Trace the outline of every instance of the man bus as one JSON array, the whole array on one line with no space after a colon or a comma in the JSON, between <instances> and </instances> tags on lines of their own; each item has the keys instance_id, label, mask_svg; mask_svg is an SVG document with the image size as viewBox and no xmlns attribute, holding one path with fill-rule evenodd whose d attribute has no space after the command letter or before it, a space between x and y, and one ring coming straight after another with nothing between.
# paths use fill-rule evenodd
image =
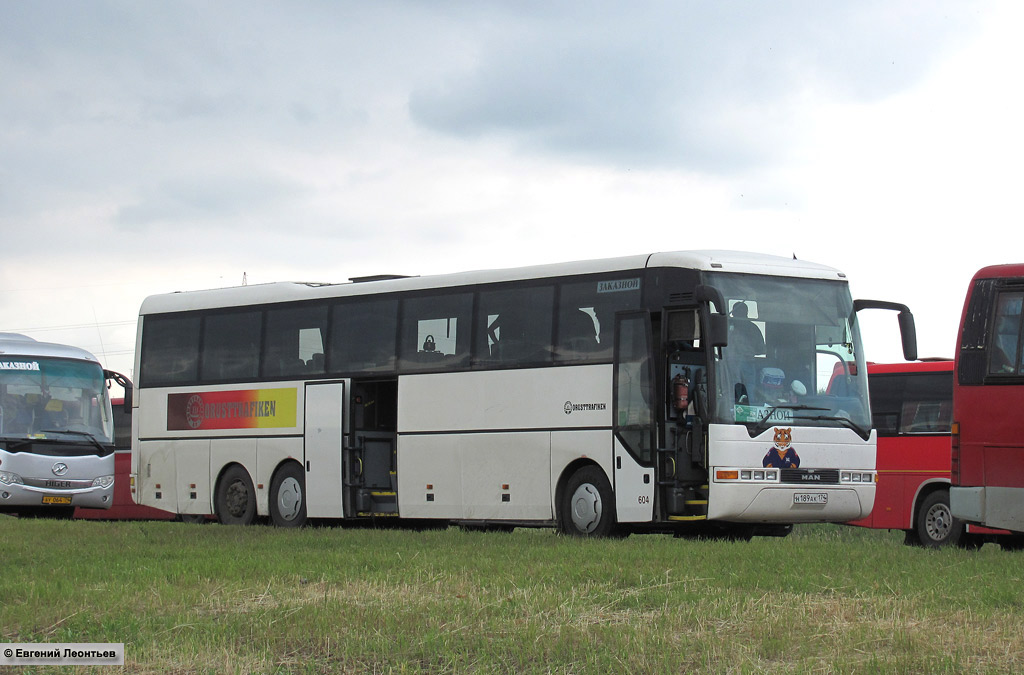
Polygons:
<instances>
[{"instance_id":1,"label":"man bus","mask_svg":"<svg viewBox=\"0 0 1024 675\"><path fill-rule=\"evenodd\" d=\"M1021 411L1024 407L1024 332L1022 328L1024 296L1024 264L987 266L976 273L968 289L959 329L955 367L956 377L953 393L952 484L950 498L953 515L970 523L1009 530L998 542L1006 549L1024 549L1024 425L1021 421Z\"/></svg>"},{"instance_id":2,"label":"man bus","mask_svg":"<svg viewBox=\"0 0 1024 675\"><path fill-rule=\"evenodd\" d=\"M904 306L851 299L845 275L831 268L794 259L730 252L681 252L427 277L376 277L339 284L279 283L147 297L140 310L136 370L140 377L133 424L132 476L135 501L178 514L215 514L222 523L248 524L265 515L280 526L299 526L309 518L378 519L387 517L498 526L553 526L575 535L606 535L632 528L671 532L786 533L794 522L845 522L869 514L875 494L875 444L856 309L900 309L906 350L914 358L913 318ZM845 375L827 392L828 378L837 364Z\"/></svg>"},{"instance_id":3,"label":"man bus","mask_svg":"<svg viewBox=\"0 0 1024 675\"><path fill-rule=\"evenodd\" d=\"M112 503L114 476L114 429L107 380L114 380L130 391L131 384L123 376L104 369L93 355L79 348L36 341L23 335L4 333L0 335L0 512L70 518L77 506L106 510Z\"/></svg>"}]
</instances>

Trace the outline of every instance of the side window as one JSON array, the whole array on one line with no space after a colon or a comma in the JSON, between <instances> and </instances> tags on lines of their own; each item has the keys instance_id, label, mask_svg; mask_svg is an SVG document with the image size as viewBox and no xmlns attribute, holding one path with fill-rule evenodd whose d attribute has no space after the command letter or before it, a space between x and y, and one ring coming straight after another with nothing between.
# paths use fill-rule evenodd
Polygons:
<instances>
[{"instance_id":1,"label":"side window","mask_svg":"<svg viewBox=\"0 0 1024 675\"><path fill-rule=\"evenodd\" d=\"M563 284L560 289L556 359L562 361L609 361L612 357L614 314L619 311L635 309L640 306L641 281L638 276L609 279L593 279L586 281Z\"/></svg>"},{"instance_id":2,"label":"side window","mask_svg":"<svg viewBox=\"0 0 1024 675\"><path fill-rule=\"evenodd\" d=\"M396 343L398 320L398 301L393 299L357 301L335 305L332 310L330 359L328 363L331 373L390 372L395 370L397 352Z\"/></svg>"},{"instance_id":3,"label":"side window","mask_svg":"<svg viewBox=\"0 0 1024 675\"><path fill-rule=\"evenodd\" d=\"M477 317L478 325L476 334L475 363L484 366L504 366L524 364L538 364L550 362L552 357L551 345L553 316L554 287L525 288L480 292Z\"/></svg>"},{"instance_id":4,"label":"side window","mask_svg":"<svg viewBox=\"0 0 1024 675\"><path fill-rule=\"evenodd\" d=\"M906 376L895 374L882 374L878 375L869 375L870 404L872 416L872 425L877 431L879 436L895 436L899 428L899 420L902 406L904 387Z\"/></svg>"},{"instance_id":5,"label":"side window","mask_svg":"<svg viewBox=\"0 0 1024 675\"><path fill-rule=\"evenodd\" d=\"M952 372L949 373L924 373L906 378L906 385L900 419L900 434L949 434L952 418Z\"/></svg>"},{"instance_id":6,"label":"side window","mask_svg":"<svg viewBox=\"0 0 1024 675\"><path fill-rule=\"evenodd\" d=\"M324 342L327 320L327 305L305 307L273 309L267 311L267 323L263 356L263 375L269 377L321 374L325 372Z\"/></svg>"},{"instance_id":7,"label":"side window","mask_svg":"<svg viewBox=\"0 0 1024 675\"><path fill-rule=\"evenodd\" d=\"M880 436L894 436L908 434L949 434L952 415L952 372L931 372L927 373L869 375L870 399L873 425Z\"/></svg>"},{"instance_id":8,"label":"side window","mask_svg":"<svg viewBox=\"0 0 1024 675\"><path fill-rule=\"evenodd\" d=\"M148 387L164 386L192 382L197 380L200 330L200 318L194 315L185 317L171 316L160 317L146 316L143 321L143 334L140 370L140 385Z\"/></svg>"},{"instance_id":9,"label":"side window","mask_svg":"<svg viewBox=\"0 0 1024 675\"><path fill-rule=\"evenodd\" d=\"M262 313L257 311L214 314L205 316L203 330L203 356L201 366L201 380L206 381L241 380L256 379L259 370L260 338Z\"/></svg>"},{"instance_id":10,"label":"side window","mask_svg":"<svg viewBox=\"0 0 1024 675\"><path fill-rule=\"evenodd\" d=\"M1024 292L1006 292L998 295L996 302L996 310L989 353L988 374L993 375L1019 375L1024 374L1022 366L1021 334L1022 303Z\"/></svg>"},{"instance_id":11,"label":"side window","mask_svg":"<svg viewBox=\"0 0 1024 675\"><path fill-rule=\"evenodd\" d=\"M402 307L401 369L456 369L468 364L470 348L472 297L471 292L453 295L427 296L405 300Z\"/></svg>"}]
</instances>

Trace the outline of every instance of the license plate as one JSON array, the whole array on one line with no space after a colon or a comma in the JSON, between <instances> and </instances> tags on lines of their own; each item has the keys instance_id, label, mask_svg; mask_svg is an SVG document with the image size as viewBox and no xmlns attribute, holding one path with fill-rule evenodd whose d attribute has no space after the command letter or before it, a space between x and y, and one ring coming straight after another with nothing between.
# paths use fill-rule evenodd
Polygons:
<instances>
[{"instance_id":1,"label":"license plate","mask_svg":"<svg viewBox=\"0 0 1024 675\"><path fill-rule=\"evenodd\" d=\"M42 496L42 503L45 505L70 505L72 502L72 496Z\"/></svg>"},{"instance_id":2,"label":"license plate","mask_svg":"<svg viewBox=\"0 0 1024 675\"><path fill-rule=\"evenodd\" d=\"M828 493L794 493L793 498L793 504L827 504L828 498Z\"/></svg>"}]
</instances>

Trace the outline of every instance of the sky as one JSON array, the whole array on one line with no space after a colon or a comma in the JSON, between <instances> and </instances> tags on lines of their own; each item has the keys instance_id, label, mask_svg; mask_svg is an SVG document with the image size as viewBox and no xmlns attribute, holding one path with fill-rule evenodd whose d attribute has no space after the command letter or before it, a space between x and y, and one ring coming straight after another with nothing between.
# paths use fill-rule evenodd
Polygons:
<instances>
[{"instance_id":1,"label":"sky","mask_svg":"<svg viewBox=\"0 0 1024 675\"><path fill-rule=\"evenodd\" d=\"M0 0L0 228L6 260L0 267L0 330L90 349L106 366L131 376L138 306L150 294L289 280L336 282L381 272L420 275L690 249L757 251L832 265L847 274L854 297L907 303L916 317L920 355L952 357L967 282L980 266L1021 261L1024 92L1024 3L1009 1L570 1L198 1ZM895 314L872 311L861 318L868 359L902 360Z\"/></svg>"}]
</instances>

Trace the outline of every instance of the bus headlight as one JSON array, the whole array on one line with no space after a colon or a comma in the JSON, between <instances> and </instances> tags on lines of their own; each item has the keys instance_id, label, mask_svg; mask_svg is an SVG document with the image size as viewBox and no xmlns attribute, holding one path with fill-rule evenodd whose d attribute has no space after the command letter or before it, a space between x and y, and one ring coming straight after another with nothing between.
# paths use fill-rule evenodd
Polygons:
<instances>
[{"instance_id":1,"label":"bus headlight","mask_svg":"<svg viewBox=\"0 0 1024 675\"><path fill-rule=\"evenodd\" d=\"M842 471L840 477L840 483L849 483L872 484L877 482L877 475L872 472L855 472Z\"/></svg>"},{"instance_id":2,"label":"bus headlight","mask_svg":"<svg viewBox=\"0 0 1024 675\"><path fill-rule=\"evenodd\" d=\"M15 473L6 471L0 471L0 483L11 485L22 485L24 484L21 476Z\"/></svg>"},{"instance_id":3,"label":"bus headlight","mask_svg":"<svg viewBox=\"0 0 1024 675\"><path fill-rule=\"evenodd\" d=\"M754 482L759 483L770 482L774 483L779 481L779 474L778 470L773 468L753 469L740 468L740 469L727 468L715 470L715 478L716 482L734 481L743 482Z\"/></svg>"},{"instance_id":4,"label":"bus headlight","mask_svg":"<svg viewBox=\"0 0 1024 675\"><path fill-rule=\"evenodd\" d=\"M92 487L109 488L114 482L114 475L109 475L107 476L101 476L93 480Z\"/></svg>"}]
</instances>

